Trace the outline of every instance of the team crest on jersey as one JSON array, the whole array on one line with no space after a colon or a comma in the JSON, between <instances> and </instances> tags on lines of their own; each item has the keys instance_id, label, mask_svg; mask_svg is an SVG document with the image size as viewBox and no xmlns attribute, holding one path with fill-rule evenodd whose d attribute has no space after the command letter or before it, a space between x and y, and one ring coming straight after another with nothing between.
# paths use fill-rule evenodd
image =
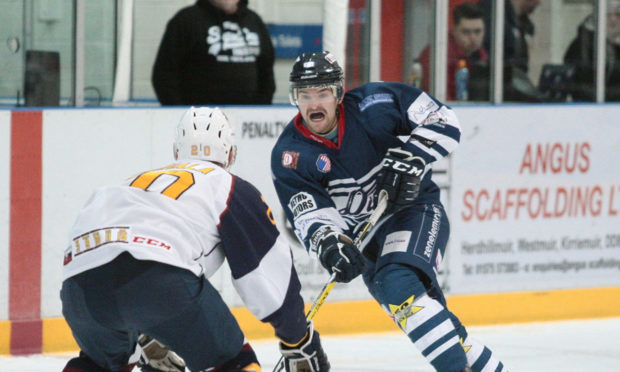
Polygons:
<instances>
[{"instance_id":1,"label":"team crest on jersey","mask_svg":"<svg viewBox=\"0 0 620 372\"><path fill-rule=\"evenodd\" d=\"M320 154L316 162L317 169L321 172L326 173L328 173L331 169L331 162L329 158L326 154Z\"/></svg>"},{"instance_id":2,"label":"team crest on jersey","mask_svg":"<svg viewBox=\"0 0 620 372\"><path fill-rule=\"evenodd\" d=\"M285 168L297 169L298 158L300 154L301 153L289 151L284 151L282 155L282 166Z\"/></svg>"}]
</instances>

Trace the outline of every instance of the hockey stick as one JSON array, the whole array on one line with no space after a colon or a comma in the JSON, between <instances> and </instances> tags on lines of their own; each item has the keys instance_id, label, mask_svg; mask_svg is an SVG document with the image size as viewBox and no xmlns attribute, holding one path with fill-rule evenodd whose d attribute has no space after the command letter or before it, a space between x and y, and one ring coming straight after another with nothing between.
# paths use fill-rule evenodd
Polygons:
<instances>
[{"instance_id":1,"label":"hockey stick","mask_svg":"<svg viewBox=\"0 0 620 372\"><path fill-rule=\"evenodd\" d=\"M388 202L388 193L384 190L380 190L377 206L370 216L363 224L360 230L353 241L355 246L359 247L361 243L376 224L386 210ZM335 278L337 273L335 271L324 286L311 307L306 317L306 321L311 321L316 315L319 309L323 304L336 283ZM284 356L281 356L274 368L272 372L281 371L283 370L284 366L283 362Z\"/></svg>"}]
</instances>

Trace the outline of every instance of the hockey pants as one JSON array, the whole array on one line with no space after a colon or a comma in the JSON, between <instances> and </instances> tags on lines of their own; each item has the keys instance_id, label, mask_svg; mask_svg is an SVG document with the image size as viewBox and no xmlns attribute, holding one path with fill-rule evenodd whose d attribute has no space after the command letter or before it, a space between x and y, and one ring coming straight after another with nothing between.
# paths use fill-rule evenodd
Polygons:
<instances>
[{"instance_id":1,"label":"hockey pants","mask_svg":"<svg viewBox=\"0 0 620 372\"><path fill-rule=\"evenodd\" d=\"M187 270L151 261L136 260L129 253L123 253L109 263L69 278L63 282L61 297L64 315L81 350L100 366L110 370L117 370L128 364L128 360L134 352L138 334L143 333L150 335L169 347L182 357L191 370L197 371L220 365L238 355L242 348L244 337L235 319L217 292L204 277L197 277Z\"/></svg>"}]
</instances>

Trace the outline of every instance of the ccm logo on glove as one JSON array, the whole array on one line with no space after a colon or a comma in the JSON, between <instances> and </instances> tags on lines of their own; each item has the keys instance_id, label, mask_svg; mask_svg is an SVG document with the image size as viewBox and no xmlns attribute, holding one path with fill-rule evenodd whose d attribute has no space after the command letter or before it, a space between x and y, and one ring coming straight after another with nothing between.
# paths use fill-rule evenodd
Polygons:
<instances>
[{"instance_id":1,"label":"ccm logo on glove","mask_svg":"<svg viewBox=\"0 0 620 372\"><path fill-rule=\"evenodd\" d=\"M382 167L386 168L390 168L395 171L400 173L413 175L419 177L421 176L424 170L424 165L422 162L418 162L418 164L412 163L406 163L398 160L394 158L384 158L383 161Z\"/></svg>"}]
</instances>

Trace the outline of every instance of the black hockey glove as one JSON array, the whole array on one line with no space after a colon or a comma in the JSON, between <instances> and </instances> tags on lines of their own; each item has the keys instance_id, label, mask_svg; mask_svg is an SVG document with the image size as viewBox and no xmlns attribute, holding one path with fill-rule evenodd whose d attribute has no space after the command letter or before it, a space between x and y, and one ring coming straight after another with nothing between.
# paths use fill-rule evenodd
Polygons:
<instances>
[{"instance_id":1,"label":"black hockey glove","mask_svg":"<svg viewBox=\"0 0 620 372\"><path fill-rule=\"evenodd\" d=\"M327 269L330 274L336 272L335 281L345 283L349 282L366 270L366 263L363 256L348 236L334 231L328 228L319 228L313 235L312 240L312 245L316 247L318 257L323 267Z\"/></svg>"},{"instance_id":2,"label":"black hockey glove","mask_svg":"<svg viewBox=\"0 0 620 372\"><path fill-rule=\"evenodd\" d=\"M301 341L295 345L289 345L279 342L280 351L284 358L284 364L287 372L325 372L330 370L330 364L326 355L321 345L319 334L313 327L313 322L309 321L307 328L307 333Z\"/></svg>"},{"instance_id":3,"label":"black hockey glove","mask_svg":"<svg viewBox=\"0 0 620 372\"><path fill-rule=\"evenodd\" d=\"M143 334L139 337L138 341L142 349L138 366L142 372L185 372L185 362L175 353L167 347L159 342L155 339L149 336Z\"/></svg>"},{"instance_id":4,"label":"black hockey glove","mask_svg":"<svg viewBox=\"0 0 620 372\"><path fill-rule=\"evenodd\" d=\"M414 156L411 152L398 148L393 148L388 150L386 155L382 162L382 167L377 176L377 195L381 190L385 190L388 195L388 205L386 210L386 214L394 213L413 204L418 195L422 176L426 165L424 160L418 156Z\"/></svg>"}]
</instances>

